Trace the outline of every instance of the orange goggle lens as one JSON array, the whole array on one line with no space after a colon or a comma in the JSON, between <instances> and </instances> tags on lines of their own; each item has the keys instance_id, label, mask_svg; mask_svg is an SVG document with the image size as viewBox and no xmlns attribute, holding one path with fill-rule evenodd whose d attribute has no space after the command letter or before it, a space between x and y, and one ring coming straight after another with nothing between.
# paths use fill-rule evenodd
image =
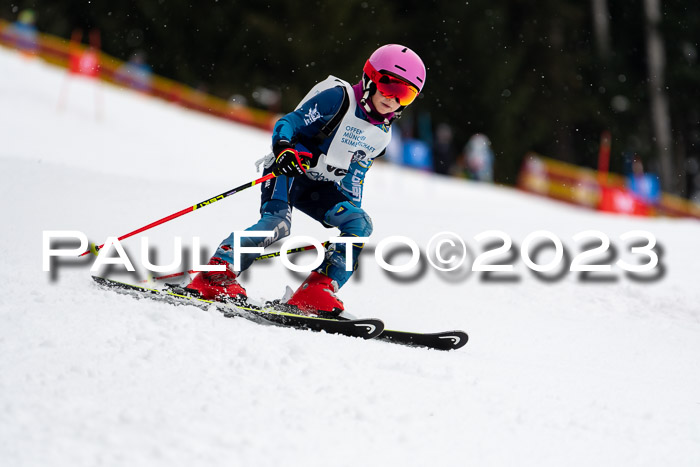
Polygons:
<instances>
[{"instance_id":1,"label":"orange goggle lens","mask_svg":"<svg viewBox=\"0 0 700 467\"><path fill-rule=\"evenodd\" d=\"M383 75L381 79L376 83L378 91L384 96L388 98L396 98L401 106L406 106L413 102L419 93L414 87L409 85L404 82L386 75Z\"/></svg>"}]
</instances>

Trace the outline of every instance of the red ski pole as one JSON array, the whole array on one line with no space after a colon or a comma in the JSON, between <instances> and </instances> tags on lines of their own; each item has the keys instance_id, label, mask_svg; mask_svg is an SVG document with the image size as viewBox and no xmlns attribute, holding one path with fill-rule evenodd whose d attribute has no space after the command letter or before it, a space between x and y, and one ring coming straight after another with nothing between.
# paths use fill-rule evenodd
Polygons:
<instances>
[{"instance_id":1,"label":"red ski pole","mask_svg":"<svg viewBox=\"0 0 700 467\"><path fill-rule=\"evenodd\" d=\"M207 199L173 214L128 233L118 237L119 241L130 237L177 218L186 214L214 203L225 198L233 195L243 190L271 179L278 175L275 171L260 178L232 189L212 198ZM83 256L91 252L96 255L105 244L97 246L92 244L89 250L79 256Z\"/></svg>"}]
</instances>

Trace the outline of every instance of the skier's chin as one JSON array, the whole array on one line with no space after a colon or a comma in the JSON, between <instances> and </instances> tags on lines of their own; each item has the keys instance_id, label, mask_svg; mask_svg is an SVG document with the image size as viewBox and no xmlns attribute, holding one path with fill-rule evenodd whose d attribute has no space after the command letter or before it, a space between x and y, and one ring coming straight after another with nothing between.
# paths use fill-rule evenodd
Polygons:
<instances>
[{"instance_id":1,"label":"skier's chin","mask_svg":"<svg viewBox=\"0 0 700 467\"><path fill-rule=\"evenodd\" d=\"M393 112L393 111L392 107L387 105L383 103L379 104L381 105L380 114L384 115L382 116L386 116L389 114Z\"/></svg>"}]
</instances>

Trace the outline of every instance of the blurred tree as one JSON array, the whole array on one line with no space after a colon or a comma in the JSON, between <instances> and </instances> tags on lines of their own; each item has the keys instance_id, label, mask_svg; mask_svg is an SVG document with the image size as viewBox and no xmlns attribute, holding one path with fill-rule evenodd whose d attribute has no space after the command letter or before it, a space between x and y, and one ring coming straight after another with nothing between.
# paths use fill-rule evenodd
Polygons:
<instances>
[{"instance_id":1,"label":"blurred tree","mask_svg":"<svg viewBox=\"0 0 700 467\"><path fill-rule=\"evenodd\" d=\"M667 191L677 192L678 188L674 174L674 167L669 103L665 86L666 56L663 37L660 31L661 15L660 0L644 0L645 26L649 92L650 98L651 116L656 156L658 160L661 174L661 187Z\"/></svg>"},{"instance_id":2,"label":"blurred tree","mask_svg":"<svg viewBox=\"0 0 700 467\"><path fill-rule=\"evenodd\" d=\"M598 55L602 61L606 61L609 59L611 52L610 27L610 18L607 0L591 0L592 24L598 52Z\"/></svg>"}]
</instances>

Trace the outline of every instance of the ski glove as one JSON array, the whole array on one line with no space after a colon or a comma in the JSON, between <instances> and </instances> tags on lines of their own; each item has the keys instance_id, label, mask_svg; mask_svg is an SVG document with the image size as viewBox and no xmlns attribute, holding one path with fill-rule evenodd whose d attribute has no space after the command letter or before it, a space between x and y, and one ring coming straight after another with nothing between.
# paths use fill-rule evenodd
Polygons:
<instances>
[{"instance_id":1,"label":"ski glove","mask_svg":"<svg viewBox=\"0 0 700 467\"><path fill-rule=\"evenodd\" d=\"M297 151L289 141L285 140L281 140L273 145L273 152L275 156L275 162L276 166L272 171L277 175L283 175L293 177L304 175L306 171L310 166L311 161L313 157L311 153Z\"/></svg>"}]
</instances>

